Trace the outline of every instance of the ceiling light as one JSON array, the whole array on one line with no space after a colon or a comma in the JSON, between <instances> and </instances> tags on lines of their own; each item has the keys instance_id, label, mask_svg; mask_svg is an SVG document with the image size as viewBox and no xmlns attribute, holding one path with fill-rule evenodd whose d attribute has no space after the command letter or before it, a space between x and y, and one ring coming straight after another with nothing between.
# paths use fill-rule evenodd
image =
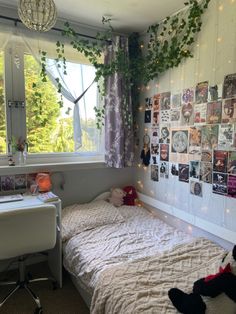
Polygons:
<instances>
[{"instance_id":1,"label":"ceiling light","mask_svg":"<svg viewBox=\"0 0 236 314\"><path fill-rule=\"evenodd\" d=\"M36 31L45 32L49 30L55 25L57 16L57 13L55 4L53 0L20 0L18 6L18 14L20 18L24 25L28 28Z\"/></svg>"}]
</instances>

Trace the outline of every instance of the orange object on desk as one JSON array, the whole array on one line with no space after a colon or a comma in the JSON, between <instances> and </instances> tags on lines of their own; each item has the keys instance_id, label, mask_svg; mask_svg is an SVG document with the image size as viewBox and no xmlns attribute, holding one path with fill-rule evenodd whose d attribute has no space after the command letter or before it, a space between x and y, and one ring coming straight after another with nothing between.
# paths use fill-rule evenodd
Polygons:
<instances>
[{"instance_id":1,"label":"orange object on desk","mask_svg":"<svg viewBox=\"0 0 236 314\"><path fill-rule=\"evenodd\" d=\"M52 185L50 175L49 173L39 173L36 175L36 179L35 179L37 184L39 188L39 192L47 192L51 190Z\"/></svg>"}]
</instances>

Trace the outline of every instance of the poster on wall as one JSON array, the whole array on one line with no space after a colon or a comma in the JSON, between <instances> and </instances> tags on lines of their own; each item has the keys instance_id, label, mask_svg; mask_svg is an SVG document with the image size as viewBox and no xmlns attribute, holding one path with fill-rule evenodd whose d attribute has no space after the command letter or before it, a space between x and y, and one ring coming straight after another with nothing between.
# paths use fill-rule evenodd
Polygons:
<instances>
[{"instance_id":1,"label":"poster on wall","mask_svg":"<svg viewBox=\"0 0 236 314\"><path fill-rule=\"evenodd\" d=\"M225 76L223 86L223 94L222 96L225 100L225 98L229 98L236 97L236 73L234 74L230 74Z\"/></svg>"},{"instance_id":2,"label":"poster on wall","mask_svg":"<svg viewBox=\"0 0 236 314\"><path fill-rule=\"evenodd\" d=\"M184 89L182 93L182 103L192 103L194 102L194 98L195 90L194 88L186 88L188 89Z\"/></svg>"},{"instance_id":3,"label":"poster on wall","mask_svg":"<svg viewBox=\"0 0 236 314\"><path fill-rule=\"evenodd\" d=\"M208 99L208 83L206 80L205 82L201 82L197 84L195 92L195 101L197 104L206 103Z\"/></svg>"},{"instance_id":4,"label":"poster on wall","mask_svg":"<svg viewBox=\"0 0 236 314\"><path fill-rule=\"evenodd\" d=\"M230 151L228 155L228 161L227 172L230 174L236 175L236 151Z\"/></svg>"},{"instance_id":5,"label":"poster on wall","mask_svg":"<svg viewBox=\"0 0 236 314\"><path fill-rule=\"evenodd\" d=\"M202 149L205 150L211 150L217 148L218 140L218 132L219 126L217 125L206 125L202 126Z\"/></svg>"},{"instance_id":6,"label":"poster on wall","mask_svg":"<svg viewBox=\"0 0 236 314\"><path fill-rule=\"evenodd\" d=\"M179 164L179 181L188 183L189 181L189 165L187 164Z\"/></svg>"},{"instance_id":7,"label":"poster on wall","mask_svg":"<svg viewBox=\"0 0 236 314\"><path fill-rule=\"evenodd\" d=\"M219 127L218 145L218 147L223 148L229 148L233 146L234 134L234 125L232 124L220 124Z\"/></svg>"},{"instance_id":8,"label":"poster on wall","mask_svg":"<svg viewBox=\"0 0 236 314\"><path fill-rule=\"evenodd\" d=\"M154 127L152 128L151 129L151 144L155 144L155 145L159 143L159 127Z\"/></svg>"},{"instance_id":9,"label":"poster on wall","mask_svg":"<svg viewBox=\"0 0 236 314\"><path fill-rule=\"evenodd\" d=\"M170 113L170 117L171 125L174 126L180 126L181 122L181 111L177 109L171 109Z\"/></svg>"},{"instance_id":10,"label":"poster on wall","mask_svg":"<svg viewBox=\"0 0 236 314\"><path fill-rule=\"evenodd\" d=\"M169 144L160 144L160 161L169 161Z\"/></svg>"},{"instance_id":11,"label":"poster on wall","mask_svg":"<svg viewBox=\"0 0 236 314\"><path fill-rule=\"evenodd\" d=\"M222 109L222 102L220 101L214 101L216 102L211 102L207 103L207 124L216 124L221 123Z\"/></svg>"},{"instance_id":12,"label":"poster on wall","mask_svg":"<svg viewBox=\"0 0 236 314\"><path fill-rule=\"evenodd\" d=\"M200 165L200 181L204 181L203 182L211 184L212 182L212 163L206 162L201 162Z\"/></svg>"},{"instance_id":13,"label":"poster on wall","mask_svg":"<svg viewBox=\"0 0 236 314\"><path fill-rule=\"evenodd\" d=\"M159 153L159 144L155 144L151 143L151 155L153 155L157 156Z\"/></svg>"},{"instance_id":14,"label":"poster on wall","mask_svg":"<svg viewBox=\"0 0 236 314\"><path fill-rule=\"evenodd\" d=\"M170 122L171 114L171 110L161 110L160 115L160 123L165 124Z\"/></svg>"},{"instance_id":15,"label":"poster on wall","mask_svg":"<svg viewBox=\"0 0 236 314\"><path fill-rule=\"evenodd\" d=\"M161 162L160 165L160 178L163 178L168 179L169 177L169 163L167 162Z\"/></svg>"},{"instance_id":16,"label":"poster on wall","mask_svg":"<svg viewBox=\"0 0 236 314\"><path fill-rule=\"evenodd\" d=\"M144 123L146 124L147 123L151 123L151 110L145 110L144 119Z\"/></svg>"},{"instance_id":17,"label":"poster on wall","mask_svg":"<svg viewBox=\"0 0 236 314\"><path fill-rule=\"evenodd\" d=\"M157 127L159 125L160 121L160 112L158 111L152 111L152 125L153 127Z\"/></svg>"},{"instance_id":18,"label":"poster on wall","mask_svg":"<svg viewBox=\"0 0 236 314\"><path fill-rule=\"evenodd\" d=\"M171 97L171 109L180 110L182 105L182 103L181 99L182 95L181 93L176 93L178 94L173 94Z\"/></svg>"},{"instance_id":19,"label":"poster on wall","mask_svg":"<svg viewBox=\"0 0 236 314\"><path fill-rule=\"evenodd\" d=\"M224 173L221 173L213 172L213 186L212 184L213 193L219 194L223 194L223 195L227 194L227 183L228 175Z\"/></svg>"},{"instance_id":20,"label":"poster on wall","mask_svg":"<svg viewBox=\"0 0 236 314\"><path fill-rule=\"evenodd\" d=\"M158 165L151 165L151 180L154 181L158 182L159 181L158 170Z\"/></svg>"},{"instance_id":21,"label":"poster on wall","mask_svg":"<svg viewBox=\"0 0 236 314\"><path fill-rule=\"evenodd\" d=\"M214 150L213 157L213 171L217 172L221 172L225 173L227 172L228 158L228 152L226 151L218 150Z\"/></svg>"},{"instance_id":22,"label":"poster on wall","mask_svg":"<svg viewBox=\"0 0 236 314\"><path fill-rule=\"evenodd\" d=\"M152 108L152 98L150 97L146 97L145 100L145 110L151 110Z\"/></svg>"},{"instance_id":23,"label":"poster on wall","mask_svg":"<svg viewBox=\"0 0 236 314\"><path fill-rule=\"evenodd\" d=\"M202 150L201 157L201 161L204 162L208 162L212 163L213 153L212 155L212 150Z\"/></svg>"},{"instance_id":24,"label":"poster on wall","mask_svg":"<svg viewBox=\"0 0 236 314\"><path fill-rule=\"evenodd\" d=\"M200 160L201 158L201 127L196 127L190 127L189 130L189 154L191 155L190 157L191 159L195 159Z\"/></svg>"},{"instance_id":25,"label":"poster on wall","mask_svg":"<svg viewBox=\"0 0 236 314\"><path fill-rule=\"evenodd\" d=\"M171 93L169 92L164 92L166 93L161 93L160 95L161 111L166 111L167 109L167 111L171 109L170 101L171 97Z\"/></svg>"},{"instance_id":26,"label":"poster on wall","mask_svg":"<svg viewBox=\"0 0 236 314\"><path fill-rule=\"evenodd\" d=\"M152 107L153 111L160 111L160 94L155 94L153 97L153 103Z\"/></svg>"},{"instance_id":27,"label":"poster on wall","mask_svg":"<svg viewBox=\"0 0 236 314\"><path fill-rule=\"evenodd\" d=\"M199 125L206 124L207 108L207 103L204 103L200 104L195 104L194 107L194 125Z\"/></svg>"},{"instance_id":28,"label":"poster on wall","mask_svg":"<svg viewBox=\"0 0 236 314\"><path fill-rule=\"evenodd\" d=\"M180 129L171 129L171 151L170 160L173 162L178 162L183 163L188 162L189 157L188 152L188 144L189 138L188 140L189 132L188 128L182 128Z\"/></svg>"},{"instance_id":29,"label":"poster on wall","mask_svg":"<svg viewBox=\"0 0 236 314\"><path fill-rule=\"evenodd\" d=\"M209 86L208 102L209 101L216 101L222 99L222 93L223 85L221 84L217 84L215 85Z\"/></svg>"},{"instance_id":30,"label":"poster on wall","mask_svg":"<svg viewBox=\"0 0 236 314\"><path fill-rule=\"evenodd\" d=\"M228 196L236 198L236 175L229 175L228 178Z\"/></svg>"},{"instance_id":31,"label":"poster on wall","mask_svg":"<svg viewBox=\"0 0 236 314\"><path fill-rule=\"evenodd\" d=\"M190 178L195 179L197 179L197 181L200 177L200 162L198 161L190 161L189 167L190 166L189 170Z\"/></svg>"},{"instance_id":32,"label":"poster on wall","mask_svg":"<svg viewBox=\"0 0 236 314\"><path fill-rule=\"evenodd\" d=\"M159 142L165 144L169 144L170 142L170 130L168 126L160 126L160 137Z\"/></svg>"},{"instance_id":33,"label":"poster on wall","mask_svg":"<svg viewBox=\"0 0 236 314\"><path fill-rule=\"evenodd\" d=\"M26 175L24 174L17 174L19 175L15 175L15 190L24 189L26 189L27 182L26 179Z\"/></svg>"},{"instance_id":34,"label":"poster on wall","mask_svg":"<svg viewBox=\"0 0 236 314\"><path fill-rule=\"evenodd\" d=\"M171 163L170 169L170 173L172 176L173 177L178 177L179 174L178 165L177 163Z\"/></svg>"},{"instance_id":35,"label":"poster on wall","mask_svg":"<svg viewBox=\"0 0 236 314\"><path fill-rule=\"evenodd\" d=\"M190 193L193 195L197 196L202 197L202 183L194 181L190 181Z\"/></svg>"},{"instance_id":36,"label":"poster on wall","mask_svg":"<svg viewBox=\"0 0 236 314\"><path fill-rule=\"evenodd\" d=\"M236 98L231 98L233 99L227 99L223 101L222 108L222 123L232 123L236 122Z\"/></svg>"},{"instance_id":37,"label":"poster on wall","mask_svg":"<svg viewBox=\"0 0 236 314\"><path fill-rule=\"evenodd\" d=\"M181 125L184 126L189 125L193 125L194 121L194 110L193 103L189 103L191 102L182 104L181 115Z\"/></svg>"},{"instance_id":38,"label":"poster on wall","mask_svg":"<svg viewBox=\"0 0 236 314\"><path fill-rule=\"evenodd\" d=\"M15 185L14 176L1 176L1 187L2 191L10 191L15 189Z\"/></svg>"}]
</instances>

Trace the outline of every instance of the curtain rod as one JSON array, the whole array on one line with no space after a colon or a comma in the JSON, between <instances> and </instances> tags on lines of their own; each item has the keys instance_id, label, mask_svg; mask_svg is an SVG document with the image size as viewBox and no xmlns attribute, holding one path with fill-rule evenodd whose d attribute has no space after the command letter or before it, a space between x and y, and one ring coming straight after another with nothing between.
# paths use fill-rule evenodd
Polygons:
<instances>
[{"instance_id":1,"label":"curtain rod","mask_svg":"<svg viewBox=\"0 0 236 314\"><path fill-rule=\"evenodd\" d=\"M22 23L22 21L20 19L16 18L14 18L6 16L0 15L0 19L3 19L13 21L15 26L17 26L18 23ZM78 36L87 38L92 39L97 39L96 37L83 34L79 33L76 32L76 36L77 34ZM54 27L52 28L51 29L58 32L63 32L63 29L58 28Z\"/></svg>"}]
</instances>

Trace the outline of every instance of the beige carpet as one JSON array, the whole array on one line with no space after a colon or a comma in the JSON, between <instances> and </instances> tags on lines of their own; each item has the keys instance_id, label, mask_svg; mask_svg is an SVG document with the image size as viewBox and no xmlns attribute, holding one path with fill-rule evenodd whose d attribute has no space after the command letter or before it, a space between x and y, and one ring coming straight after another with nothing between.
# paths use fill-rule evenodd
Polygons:
<instances>
[{"instance_id":1,"label":"beige carpet","mask_svg":"<svg viewBox=\"0 0 236 314\"><path fill-rule=\"evenodd\" d=\"M43 314L89 314L89 310L81 297L71 281L68 274L65 271L63 274L63 288L61 289L52 290L52 286L49 282L35 283L30 285L32 289L40 298L43 309ZM34 302L31 298L28 293L25 289L20 289L12 296L10 298L0 309L0 314L33 314L36 307ZM47 276L49 272L48 268L46 263L42 263L30 267L30 271L34 278L42 276ZM0 286L0 301L6 295L9 290L9 287L4 287ZM11 271L6 277L10 280L16 280L16 275L15 271ZM2 280L2 274L0 274L0 280Z\"/></svg>"}]
</instances>

